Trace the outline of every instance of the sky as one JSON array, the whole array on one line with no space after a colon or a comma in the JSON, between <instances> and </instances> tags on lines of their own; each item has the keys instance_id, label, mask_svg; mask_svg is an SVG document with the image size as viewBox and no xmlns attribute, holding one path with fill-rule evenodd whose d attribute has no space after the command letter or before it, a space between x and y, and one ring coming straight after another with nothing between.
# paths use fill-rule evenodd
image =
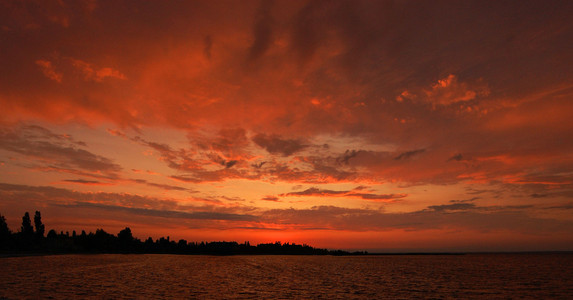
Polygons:
<instances>
[{"instance_id":1,"label":"sky","mask_svg":"<svg viewBox=\"0 0 573 300\"><path fill-rule=\"evenodd\" d=\"M296 242L323 248L380 251L500 251L573 250L573 37L573 1L75 1L0 1L0 210L12 231L19 231L23 212L40 210L46 228L62 231L103 229L113 234L127 226L139 239L167 237L192 241Z\"/></svg>"}]
</instances>

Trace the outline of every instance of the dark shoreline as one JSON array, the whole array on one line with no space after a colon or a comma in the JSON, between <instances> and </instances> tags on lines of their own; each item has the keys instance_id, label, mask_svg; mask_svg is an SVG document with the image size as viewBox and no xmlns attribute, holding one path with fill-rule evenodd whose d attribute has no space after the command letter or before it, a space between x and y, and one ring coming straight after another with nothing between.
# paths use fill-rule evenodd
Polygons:
<instances>
[{"instance_id":1,"label":"dark shoreline","mask_svg":"<svg viewBox=\"0 0 573 300\"><path fill-rule=\"evenodd\" d=\"M329 254L320 255L320 254L251 254L241 254L243 253L233 254L201 253L195 254L167 253L107 253L103 252L99 253L91 252L80 252L58 253L30 252L32 253L15 252L13 253L0 253L0 259L5 258L25 257L46 256L69 255L150 255L170 255L193 256L342 256L346 257L367 256L452 256L475 255L564 255L562 254L573 255L573 251L514 251L510 252L414 252L378 253L356 254L347 254L343 255Z\"/></svg>"}]
</instances>

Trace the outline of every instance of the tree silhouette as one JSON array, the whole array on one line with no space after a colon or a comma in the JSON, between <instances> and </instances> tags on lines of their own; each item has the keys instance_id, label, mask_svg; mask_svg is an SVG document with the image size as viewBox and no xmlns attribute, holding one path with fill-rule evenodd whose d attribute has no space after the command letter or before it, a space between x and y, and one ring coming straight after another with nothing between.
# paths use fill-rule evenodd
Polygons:
<instances>
[{"instance_id":1,"label":"tree silhouette","mask_svg":"<svg viewBox=\"0 0 573 300\"><path fill-rule=\"evenodd\" d=\"M0 241L4 241L8 239L10 237L11 233L6 222L6 220L4 216L2 215L0 215Z\"/></svg>"},{"instance_id":2,"label":"tree silhouette","mask_svg":"<svg viewBox=\"0 0 573 300\"><path fill-rule=\"evenodd\" d=\"M28 237L33 235L34 234L34 230L31 224L31 221L30 216L28 212L25 212L24 217L23 215L22 221L21 232L23 236Z\"/></svg>"},{"instance_id":3,"label":"tree silhouette","mask_svg":"<svg viewBox=\"0 0 573 300\"><path fill-rule=\"evenodd\" d=\"M47 238L52 239L53 239L57 238L57 234L55 230L53 229L52 229L48 232L47 237Z\"/></svg>"},{"instance_id":4,"label":"tree silhouette","mask_svg":"<svg viewBox=\"0 0 573 300\"><path fill-rule=\"evenodd\" d=\"M130 228L128 227L124 228L126 229L121 230L118 234L118 239L121 241L127 242L131 242L133 240L133 236Z\"/></svg>"},{"instance_id":5,"label":"tree silhouette","mask_svg":"<svg viewBox=\"0 0 573 300\"><path fill-rule=\"evenodd\" d=\"M38 210L37 212L36 210L34 218L34 222L36 234L38 237L42 238L44 237L45 227L42 223L41 218L41 214Z\"/></svg>"},{"instance_id":6,"label":"tree silhouette","mask_svg":"<svg viewBox=\"0 0 573 300\"><path fill-rule=\"evenodd\" d=\"M131 230L128 226L126 228L120 231L117 236L117 239L119 243L119 250L122 252L130 252L134 249L132 249L132 245L134 240Z\"/></svg>"},{"instance_id":7,"label":"tree silhouette","mask_svg":"<svg viewBox=\"0 0 573 300\"><path fill-rule=\"evenodd\" d=\"M247 240L242 244L233 241L191 242L181 239L176 242L168 237L161 237L154 241L150 236L147 240L142 241L134 237L130 228L126 227L116 235L110 234L101 229L97 229L95 233L82 230L79 236L74 229L71 235L62 231L58 234L54 229L48 230L47 238L43 239L45 227L42 223L40 211L36 211L34 218L35 232L31 222L30 216L28 212L23 215L21 231L12 235L4 217L0 214L0 254L5 251L17 253L21 251L25 253L46 253L50 254L63 253L147 253L178 254L245 255L274 255L278 254L283 255L363 255L367 252L357 252L351 253L339 250L331 251L324 249L314 248L305 244L301 245L277 242L252 246Z\"/></svg>"}]
</instances>

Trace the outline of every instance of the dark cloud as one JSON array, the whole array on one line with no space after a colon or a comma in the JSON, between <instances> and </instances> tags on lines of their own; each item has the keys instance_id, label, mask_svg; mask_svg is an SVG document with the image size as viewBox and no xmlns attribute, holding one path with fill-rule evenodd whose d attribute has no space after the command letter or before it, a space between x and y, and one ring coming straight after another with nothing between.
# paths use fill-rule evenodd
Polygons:
<instances>
[{"instance_id":1,"label":"dark cloud","mask_svg":"<svg viewBox=\"0 0 573 300\"><path fill-rule=\"evenodd\" d=\"M358 155L359 151L353 150L346 150L344 154L336 158L336 162L342 164L348 164L348 163L350 159L355 157Z\"/></svg>"},{"instance_id":2,"label":"dark cloud","mask_svg":"<svg viewBox=\"0 0 573 300\"><path fill-rule=\"evenodd\" d=\"M456 154L449 158L448 161L462 161L463 159L463 158L462 154L458 153L459 154Z\"/></svg>"},{"instance_id":3,"label":"dark cloud","mask_svg":"<svg viewBox=\"0 0 573 300\"><path fill-rule=\"evenodd\" d=\"M414 156L418 155L425 152L427 150L423 149L418 149L416 150L404 152L395 157L394 160L405 160L409 159Z\"/></svg>"},{"instance_id":4,"label":"dark cloud","mask_svg":"<svg viewBox=\"0 0 573 300\"><path fill-rule=\"evenodd\" d=\"M439 212L450 211L472 210L477 208L475 204L471 203L452 203L454 204L439 205L429 206L428 209Z\"/></svg>"},{"instance_id":5,"label":"dark cloud","mask_svg":"<svg viewBox=\"0 0 573 300\"><path fill-rule=\"evenodd\" d=\"M336 167L315 162L313 162L312 165L313 169L313 173L318 177L324 177L331 178L337 181L351 181L357 179L357 175L355 171L350 171L342 170Z\"/></svg>"},{"instance_id":6,"label":"dark cloud","mask_svg":"<svg viewBox=\"0 0 573 300\"><path fill-rule=\"evenodd\" d=\"M347 191L337 191L321 189L314 187L298 192L291 192L280 196L317 196L336 195L343 195L349 192Z\"/></svg>"},{"instance_id":7,"label":"dark cloud","mask_svg":"<svg viewBox=\"0 0 573 300\"><path fill-rule=\"evenodd\" d=\"M71 197L76 194L71 191L66 189L58 188L47 186L38 186L20 185L14 184L0 183L0 191L8 192L23 193L35 193L44 195L48 197L53 197L54 200L59 199L62 197L67 198Z\"/></svg>"},{"instance_id":8,"label":"dark cloud","mask_svg":"<svg viewBox=\"0 0 573 300\"><path fill-rule=\"evenodd\" d=\"M253 165L250 165L256 169L261 169L263 166L264 165L268 162L264 161L263 162L251 164Z\"/></svg>"},{"instance_id":9,"label":"dark cloud","mask_svg":"<svg viewBox=\"0 0 573 300\"><path fill-rule=\"evenodd\" d=\"M19 185L0 183L0 191L3 191L3 197L15 200L20 199L23 201L43 203L45 204L52 203L66 203L78 201L83 202L87 202L100 203L110 205L115 205L141 207L147 207L157 209L173 209L178 207L177 201L169 199L162 199L125 193L91 192L82 192L48 186L39 186Z\"/></svg>"},{"instance_id":10,"label":"dark cloud","mask_svg":"<svg viewBox=\"0 0 573 300\"><path fill-rule=\"evenodd\" d=\"M143 179L132 179L132 181L140 184L144 184L150 186L159 188L165 190L170 190L185 191L189 191L189 189L178 186L163 184L154 183Z\"/></svg>"},{"instance_id":11,"label":"dark cloud","mask_svg":"<svg viewBox=\"0 0 573 300\"><path fill-rule=\"evenodd\" d=\"M115 163L110 159L90 152L79 147L84 147L85 143L75 140L69 135L65 135L55 134L49 130L39 126L34 126L25 125L14 128L0 127L0 149L17 153L33 159L37 164L47 167L54 167L60 170L67 170L71 172L75 170L93 173L97 175L105 174L111 177L117 177L117 173L122 170L121 166Z\"/></svg>"},{"instance_id":12,"label":"dark cloud","mask_svg":"<svg viewBox=\"0 0 573 300\"><path fill-rule=\"evenodd\" d=\"M148 141L138 136L130 139L142 145L149 147L154 150L158 152L160 156L160 160L166 162L168 167L180 171L200 170L202 168L201 164L194 159L192 152L185 149L174 149L167 144Z\"/></svg>"},{"instance_id":13,"label":"dark cloud","mask_svg":"<svg viewBox=\"0 0 573 300\"><path fill-rule=\"evenodd\" d=\"M535 198L544 198L549 196L548 194L544 194L534 193L530 195L530 197Z\"/></svg>"},{"instance_id":14,"label":"dark cloud","mask_svg":"<svg viewBox=\"0 0 573 300\"><path fill-rule=\"evenodd\" d=\"M211 58L211 54L213 43L213 41L211 35L207 35L204 39L204 54L206 58L210 60Z\"/></svg>"},{"instance_id":15,"label":"dark cloud","mask_svg":"<svg viewBox=\"0 0 573 300\"><path fill-rule=\"evenodd\" d=\"M273 196L266 196L261 199L262 200L268 201L272 201L276 202L280 201L280 198Z\"/></svg>"},{"instance_id":16,"label":"dark cloud","mask_svg":"<svg viewBox=\"0 0 573 300\"><path fill-rule=\"evenodd\" d=\"M283 156L289 156L304 149L308 147L301 140L289 139L282 139L279 135L274 135L258 134L252 138L253 142L259 146L265 149L272 154L279 154Z\"/></svg>"},{"instance_id":17,"label":"dark cloud","mask_svg":"<svg viewBox=\"0 0 573 300\"><path fill-rule=\"evenodd\" d=\"M215 153L210 153L206 155L209 157L210 157L212 161L226 168L230 168L236 164L239 162L236 160L226 160L222 157L219 155Z\"/></svg>"},{"instance_id":18,"label":"dark cloud","mask_svg":"<svg viewBox=\"0 0 573 300\"><path fill-rule=\"evenodd\" d=\"M249 145L249 141L246 135L246 130L242 128L223 128L213 136L205 137L207 136L189 134L188 138L191 144L195 144L199 149L207 151L214 151L219 152L226 156L236 154L242 152L244 148Z\"/></svg>"},{"instance_id":19,"label":"dark cloud","mask_svg":"<svg viewBox=\"0 0 573 300\"><path fill-rule=\"evenodd\" d=\"M362 185L352 190L342 191L338 191L323 189L321 189L314 187L298 192L292 192L279 195L282 196L332 196L349 197L353 197L360 198L366 200L391 200L405 197L408 195L402 194L383 194L363 193L355 192L363 189Z\"/></svg>"},{"instance_id":20,"label":"dark cloud","mask_svg":"<svg viewBox=\"0 0 573 300\"><path fill-rule=\"evenodd\" d=\"M132 207L118 206L86 202L75 202L77 203L63 205L61 206L72 208L91 208L100 209L106 211L115 211L126 212L132 214L155 217L170 218L196 219L201 220L216 220L239 221L254 221L258 220L258 217L251 215L227 213L207 211L199 211L191 212L185 211L161 210Z\"/></svg>"},{"instance_id":21,"label":"dark cloud","mask_svg":"<svg viewBox=\"0 0 573 300\"><path fill-rule=\"evenodd\" d=\"M546 207L543 209L549 209L566 210L573 210L573 203L567 203L569 204L559 205Z\"/></svg>"},{"instance_id":22,"label":"dark cloud","mask_svg":"<svg viewBox=\"0 0 573 300\"><path fill-rule=\"evenodd\" d=\"M193 183L212 182L218 182L231 179L248 179L252 180L260 178L260 174L251 174L247 171L242 169L240 170L233 168L226 168L218 170L213 171L201 170L196 170L192 172L184 174L178 175L173 175L169 177L180 181Z\"/></svg>"},{"instance_id":23,"label":"dark cloud","mask_svg":"<svg viewBox=\"0 0 573 300\"><path fill-rule=\"evenodd\" d=\"M358 231L398 229L415 230L441 229L454 227L487 232L494 230L510 230L527 233L558 232L567 232L573 229L573 222L565 220L546 219L532 216L526 212L518 210L499 210L481 211L473 209L452 210L446 213L443 211L427 210L408 213L387 213L377 210L345 208L333 206L318 206L307 209L275 209L266 211L261 217L263 221L273 221L282 224L304 224L309 227L326 228L332 230L348 230L348 228Z\"/></svg>"},{"instance_id":24,"label":"dark cloud","mask_svg":"<svg viewBox=\"0 0 573 300\"><path fill-rule=\"evenodd\" d=\"M327 183L347 181L352 181L357 178L355 173L342 171L330 166L314 165L310 165L311 169L309 170L303 170L297 167L291 167L287 164L279 163L273 163L263 169L259 176L261 178L266 178L272 182L277 181L300 183L318 184Z\"/></svg>"},{"instance_id":25,"label":"dark cloud","mask_svg":"<svg viewBox=\"0 0 573 300\"><path fill-rule=\"evenodd\" d=\"M174 200L149 197L145 197L132 194L122 193L86 192L73 191L68 189L58 188L47 186L34 186L20 185L0 184L0 210L5 211L11 211L13 220L23 211L34 210L40 208L47 218L51 218L49 222L50 226L58 226L54 222L64 222L65 226L69 226L75 222L79 222L85 226L93 226L96 224L105 224L107 220L111 220L115 219L119 221L125 222L126 218L104 213L88 212L84 209L79 208L71 212L62 211L60 206L73 204L77 202L87 202L114 206L137 207L159 210L178 210L178 203ZM81 219L83 215L85 219Z\"/></svg>"},{"instance_id":26,"label":"dark cloud","mask_svg":"<svg viewBox=\"0 0 573 300\"><path fill-rule=\"evenodd\" d=\"M62 181L67 182L81 184L91 185L94 184L101 184L101 182L97 181L90 180L76 179L67 179L69 180L64 180Z\"/></svg>"},{"instance_id":27,"label":"dark cloud","mask_svg":"<svg viewBox=\"0 0 573 300\"><path fill-rule=\"evenodd\" d=\"M495 211L499 212L508 211L520 210L534 208L536 207L533 205L509 205L479 206L471 202L475 199L470 199L468 200L452 200L450 204L428 206L428 207L425 211L445 212L464 211L472 211L490 212Z\"/></svg>"},{"instance_id":28,"label":"dark cloud","mask_svg":"<svg viewBox=\"0 0 573 300\"><path fill-rule=\"evenodd\" d=\"M226 161L225 163L225 167L228 168L229 168L235 165L238 161L236 160L232 160L230 161Z\"/></svg>"},{"instance_id":29,"label":"dark cloud","mask_svg":"<svg viewBox=\"0 0 573 300\"><path fill-rule=\"evenodd\" d=\"M326 1L309 1L297 14L294 19L294 23L292 31L291 49L296 54L299 64L304 65L312 59L320 44L320 41L324 38L323 27L324 25L323 14L320 13L326 9Z\"/></svg>"},{"instance_id":30,"label":"dark cloud","mask_svg":"<svg viewBox=\"0 0 573 300\"><path fill-rule=\"evenodd\" d=\"M32 204L45 206L48 205L73 208L95 208L107 211L114 211L125 212L138 215L162 217L167 218L179 218L209 220L256 221L256 216L239 213L230 209L222 209L212 206L202 206L198 207L182 206L175 200L150 197L124 193L84 192L72 191L67 189L57 188L46 186L37 186L17 185L0 183L0 197L9 202L19 201L28 205ZM237 201L243 201L242 199L230 198L225 198L226 200ZM105 218L105 215L100 215L101 218Z\"/></svg>"},{"instance_id":31,"label":"dark cloud","mask_svg":"<svg viewBox=\"0 0 573 300\"><path fill-rule=\"evenodd\" d=\"M396 199L408 197L407 196L406 194L379 194L359 193L349 193L345 195L348 196L353 197L357 197L361 198L365 200L391 200Z\"/></svg>"},{"instance_id":32,"label":"dark cloud","mask_svg":"<svg viewBox=\"0 0 573 300\"><path fill-rule=\"evenodd\" d=\"M251 61L257 60L259 58L264 55L271 45L273 41L273 19L271 14L271 10L273 5L273 1L261 1L261 5L257 13L257 19L254 25L253 31L254 39L253 43L249 49L249 53L248 60Z\"/></svg>"}]
</instances>

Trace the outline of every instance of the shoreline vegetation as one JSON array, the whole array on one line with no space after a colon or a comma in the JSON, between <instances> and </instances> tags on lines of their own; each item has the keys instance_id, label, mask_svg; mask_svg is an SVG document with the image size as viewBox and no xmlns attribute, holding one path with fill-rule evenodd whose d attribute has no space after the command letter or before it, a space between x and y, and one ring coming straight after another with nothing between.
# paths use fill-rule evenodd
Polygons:
<instances>
[{"instance_id":1,"label":"shoreline vegetation","mask_svg":"<svg viewBox=\"0 0 573 300\"><path fill-rule=\"evenodd\" d=\"M51 228L45 237L45 226L41 220L41 213L36 211L34 217L34 227L28 211L22 218L22 225L19 232L12 232L8 227L5 217L0 214L0 258L13 257L71 254L167 254L190 255L332 255L337 256L360 255L376 256L399 255L454 255L477 254L573 254L573 251L532 251L456 252L393 252L371 253L364 251L356 251L332 250L317 248L304 244L284 243L279 242L258 244L254 246L247 241L240 243L234 241L200 242L188 242L183 239L177 241L171 240L169 236L154 240L150 237L143 241L133 236L130 228L126 227L116 235L108 233L102 229L97 229L95 233L82 230L79 234L75 231L58 233Z\"/></svg>"},{"instance_id":2,"label":"shoreline vegetation","mask_svg":"<svg viewBox=\"0 0 573 300\"><path fill-rule=\"evenodd\" d=\"M171 240L169 236L154 240L150 237L143 241L134 237L129 227L124 228L116 235L108 233L102 229L97 229L95 233L91 232L86 233L83 229L78 235L77 231L56 233L52 228L45 237L45 226L41 220L41 213L36 211L34 217L34 227L29 213L27 211L22 218L22 225L19 232L12 233L7 225L5 217L0 214L0 257L64 254L171 254L194 255L200 254L205 255L368 255L367 251L359 251L353 252L315 248L305 244L283 243L279 242L258 244L254 246L247 241L240 243L234 241L200 242L189 242L183 239L177 241Z\"/></svg>"}]
</instances>

